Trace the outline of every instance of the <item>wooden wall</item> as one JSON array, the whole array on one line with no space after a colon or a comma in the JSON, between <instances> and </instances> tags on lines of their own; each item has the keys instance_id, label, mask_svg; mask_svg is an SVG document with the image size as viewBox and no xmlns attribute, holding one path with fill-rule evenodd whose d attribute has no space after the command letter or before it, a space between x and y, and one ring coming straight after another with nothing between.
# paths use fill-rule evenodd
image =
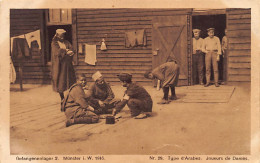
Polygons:
<instances>
[{"instance_id":1,"label":"wooden wall","mask_svg":"<svg viewBox=\"0 0 260 163\"><path fill-rule=\"evenodd\" d=\"M161 10L157 9L104 9L100 10L94 9L77 9L76 16L77 20L77 42L80 43L97 44L97 65L93 66L87 65L84 61L84 55L79 55L78 58L79 61L76 67L76 73L85 73L90 81L91 79L91 75L98 70L100 71L109 82L119 82L115 75L122 72L130 72L133 76L133 80L145 84L152 84L151 80L145 79L143 76L144 71L152 69L152 20L153 16L169 16L179 14L186 14L191 10L185 9L165 9ZM147 36L147 46L143 47L125 48L125 32L129 30L136 30L138 29L145 29ZM102 38L106 38L106 42L108 50L104 51L99 50L101 41Z\"/></svg>"},{"instance_id":2,"label":"wooden wall","mask_svg":"<svg viewBox=\"0 0 260 163\"><path fill-rule=\"evenodd\" d=\"M228 81L233 82L238 82L251 81L251 77L250 73L251 69L251 10L249 9L230 9L228 10L227 11L227 24L228 34L229 44L228 73Z\"/></svg>"},{"instance_id":3,"label":"wooden wall","mask_svg":"<svg viewBox=\"0 0 260 163\"><path fill-rule=\"evenodd\" d=\"M36 46L32 46L31 50L32 58L32 59L25 61L23 61L24 65L23 72L23 83L35 83L39 84L44 83L50 83L50 70L45 66L43 61L44 57L44 47L43 20L44 22L43 15L43 10L29 9L11 9L10 12L10 37L12 37L24 34L40 29L41 31L41 44L42 50L41 50ZM13 60L16 70L17 74L17 78L16 82L18 82L19 78L18 73L18 67L20 60Z\"/></svg>"}]
</instances>

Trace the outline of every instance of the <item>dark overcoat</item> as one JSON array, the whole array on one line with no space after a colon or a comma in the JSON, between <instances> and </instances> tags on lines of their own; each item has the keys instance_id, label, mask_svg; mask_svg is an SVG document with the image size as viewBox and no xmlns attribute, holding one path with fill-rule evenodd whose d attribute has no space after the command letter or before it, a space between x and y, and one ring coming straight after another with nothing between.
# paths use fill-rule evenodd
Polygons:
<instances>
[{"instance_id":1,"label":"dark overcoat","mask_svg":"<svg viewBox=\"0 0 260 163\"><path fill-rule=\"evenodd\" d=\"M153 77L154 75L157 79L161 80L162 84L161 82L162 87L177 86L179 77L179 68L178 64L174 61L169 61L171 62L167 62L159 66L152 71Z\"/></svg>"},{"instance_id":2,"label":"dark overcoat","mask_svg":"<svg viewBox=\"0 0 260 163\"><path fill-rule=\"evenodd\" d=\"M72 50L72 47L69 41L65 40L64 39L64 43L66 47L66 49L64 49L60 48L59 44L58 43L58 38L56 37L54 37L51 44L51 52L52 70L51 68L52 80L53 90L61 93L68 89L76 82L76 78L75 71L73 67L72 61L73 57L68 55L66 50L67 49Z\"/></svg>"}]
</instances>

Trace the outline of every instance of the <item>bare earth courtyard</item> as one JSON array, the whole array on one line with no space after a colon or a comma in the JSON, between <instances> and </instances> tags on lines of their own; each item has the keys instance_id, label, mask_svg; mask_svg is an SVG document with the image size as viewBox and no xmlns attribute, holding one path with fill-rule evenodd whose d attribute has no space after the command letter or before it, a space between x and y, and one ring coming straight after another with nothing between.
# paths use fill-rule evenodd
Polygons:
<instances>
[{"instance_id":1,"label":"bare earth courtyard","mask_svg":"<svg viewBox=\"0 0 260 163\"><path fill-rule=\"evenodd\" d=\"M39 155L62 154L80 155L82 154L125 155L146 154L144 155L159 154L165 155L170 154L180 155L184 154L197 155L231 155L250 154L250 140L251 134L250 123L251 119L250 98L250 83L235 84L235 90L228 103L192 103L182 102L182 100L187 94L187 87L177 87L176 92L179 100L171 102L169 105L158 105L157 102L162 96L162 90L158 91L154 88L150 86L145 87L151 95L154 101L152 117L145 119L138 120L130 118L128 108L124 108L121 114L123 116L113 125L109 125L105 124L105 120L101 119L99 123L90 125L84 124L75 125L65 128L65 115L60 110L59 95L52 91L51 85L24 85L25 91L19 92L19 85L11 85L10 99L10 144L11 154L35 154ZM121 98L124 90L121 85L111 86L117 98ZM221 90L229 87L227 86L221 86ZM208 88L215 89L214 85ZM201 86L191 86L194 87L203 87Z\"/></svg>"}]
</instances>

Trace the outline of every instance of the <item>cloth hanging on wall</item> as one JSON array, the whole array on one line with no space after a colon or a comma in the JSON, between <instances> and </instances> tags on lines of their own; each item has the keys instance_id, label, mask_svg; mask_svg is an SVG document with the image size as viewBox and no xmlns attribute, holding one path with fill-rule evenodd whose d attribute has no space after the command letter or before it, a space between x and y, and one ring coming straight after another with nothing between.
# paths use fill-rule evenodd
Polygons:
<instances>
[{"instance_id":1,"label":"cloth hanging on wall","mask_svg":"<svg viewBox=\"0 0 260 163\"><path fill-rule=\"evenodd\" d=\"M96 60L97 62L96 57L96 45L93 45L85 44L85 62L88 64L92 65L96 65Z\"/></svg>"},{"instance_id":2,"label":"cloth hanging on wall","mask_svg":"<svg viewBox=\"0 0 260 163\"><path fill-rule=\"evenodd\" d=\"M25 38L25 35L18 35L20 36L11 37L11 44L10 42L11 46L11 53L13 49L13 40L16 38Z\"/></svg>"},{"instance_id":3,"label":"cloth hanging on wall","mask_svg":"<svg viewBox=\"0 0 260 163\"><path fill-rule=\"evenodd\" d=\"M83 48L82 46L83 46L80 42L78 45L78 53L83 53L83 49L82 51Z\"/></svg>"},{"instance_id":4,"label":"cloth hanging on wall","mask_svg":"<svg viewBox=\"0 0 260 163\"><path fill-rule=\"evenodd\" d=\"M144 29L140 30L137 30L136 33L136 37L137 45L144 46L146 46L147 42L146 34Z\"/></svg>"},{"instance_id":5,"label":"cloth hanging on wall","mask_svg":"<svg viewBox=\"0 0 260 163\"><path fill-rule=\"evenodd\" d=\"M11 55L10 58L10 74L9 75L10 79L10 83L15 83L16 79L16 73L15 68L13 64L13 62L11 58Z\"/></svg>"},{"instance_id":6,"label":"cloth hanging on wall","mask_svg":"<svg viewBox=\"0 0 260 163\"><path fill-rule=\"evenodd\" d=\"M137 30L125 32L125 47L129 48L130 47L134 47L139 45L140 46L145 46L147 45L147 41L145 29L140 29L142 30Z\"/></svg>"},{"instance_id":7,"label":"cloth hanging on wall","mask_svg":"<svg viewBox=\"0 0 260 163\"><path fill-rule=\"evenodd\" d=\"M128 31L130 32L125 32L125 46L129 48L129 47L133 47L136 46L136 36L135 31Z\"/></svg>"},{"instance_id":8,"label":"cloth hanging on wall","mask_svg":"<svg viewBox=\"0 0 260 163\"><path fill-rule=\"evenodd\" d=\"M13 49L11 54L13 59L23 59L27 57L30 57L30 51L29 47L25 38L14 38L13 41Z\"/></svg>"},{"instance_id":9,"label":"cloth hanging on wall","mask_svg":"<svg viewBox=\"0 0 260 163\"><path fill-rule=\"evenodd\" d=\"M31 42L36 41L37 41L38 45L39 45L39 49L41 49L41 41L40 37L41 39L40 34L40 30L38 30L25 34L25 37L29 46L30 49L31 47Z\"/></svg>"}]
</instances>

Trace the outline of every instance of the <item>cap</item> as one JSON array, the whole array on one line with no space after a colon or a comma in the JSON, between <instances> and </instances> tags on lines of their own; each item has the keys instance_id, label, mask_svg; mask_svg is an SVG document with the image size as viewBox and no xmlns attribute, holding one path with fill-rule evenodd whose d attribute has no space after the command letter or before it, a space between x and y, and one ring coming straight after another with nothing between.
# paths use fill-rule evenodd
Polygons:
<instances>
[{"instance_id":1,"label":"cap","mask_svg":"<svg viewBox=\"0 0 260 163\"><path fill-rule=\"evenodd\" d=\"M92 75L92 79L95 81L101 77L102 77L102 74L98 71Z\"/></svg>"},{"instance_id":2,"label":"cap","mask_svg":"<svg viewBox=\"0 0 260 163\"><path fill-rule=\"evenodd\" d=\"M65 33L66 31L63 29L58 29L57 28L56 33L61 34Z\"/></svg>"},{"instance_id":3,"label":"cap","mask_svg":"<svg viewBox=\"0 0 260 163\"><path fill-rule=\"evenodd\" d=\"M120 79L118 80L125 81L130 81L132 79L132 75L128 73L120 73L122 74L118 74L117 77Z\"/></svg>"},{"instance_id":4,"label":"cap","mask_svg":"<svg viewBox=\"0 0 260 163\"><path fill-rule=\"evenodd\" d=\"M207 30L208 32L212 30L213 30L214 32L215 28L208 28Z\"/></svg>"},{"instance_id":5,"label":"cap","mask_svg":"<svg viewBox=\"0 0 260 163\"><path fill-rule=\"evenodd\" d=\"M198 29L193 29L193 33L200 32L202 30Z\"/></svg>"}]
</instances>

